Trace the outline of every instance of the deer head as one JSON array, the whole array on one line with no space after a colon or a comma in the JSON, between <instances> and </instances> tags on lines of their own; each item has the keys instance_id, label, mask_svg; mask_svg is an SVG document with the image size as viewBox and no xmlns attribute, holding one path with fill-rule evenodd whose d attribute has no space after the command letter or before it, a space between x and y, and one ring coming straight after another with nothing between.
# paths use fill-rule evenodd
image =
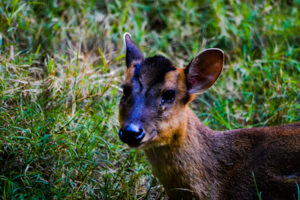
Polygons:
<instances>
[{"instance_id":1,"label":"deer head","mask_svg":"<svg viewBox=\"0 0 300 200\"><path fill-rule=\"evenodd\" d=\"M137 46L132 40L129 34L125 32L124 39L126 47L126 64L125 81L123 84L123 95L119 107L119 120L121 127L119 133L120 139L132 147L146 148L152 145L159 145L170 144L174 145L178 144L185 135L186 121L186 112L184 112L189 103L195 98L196 94L202 93L212 86L219 76L223 67L224 54L222 50L214 48L203 50L183 69L177 67L168 59L162 56L157 56L145 58Z\"/></svg>"}]
</instances>

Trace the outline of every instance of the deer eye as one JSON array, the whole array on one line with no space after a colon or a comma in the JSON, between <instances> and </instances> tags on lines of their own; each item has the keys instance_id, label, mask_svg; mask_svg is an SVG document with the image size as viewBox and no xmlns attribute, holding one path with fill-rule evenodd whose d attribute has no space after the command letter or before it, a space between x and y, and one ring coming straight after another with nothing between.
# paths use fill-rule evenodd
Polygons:
<instances>
[{"instance_id":1,"label":"deer eye","mask_svg":"<svg viewBox=\"0 0 300 200\"><path fill-rule=\"evenodd\" d=\"M123 88L123 97L125 97L125 98L129 96L131 93L131 87L126 85L124 85Z\"/></svg>"},{"instance_id":2,"label":"deer eye","mask_svg":"<svg viewBox=\"0 0 300 200\"><path fill-rule=\"evenodd\" d=\"M165 103L170 103L174 102L175 98L175 90L168 90L164 92L162 96L161 102L163 103L167 102Z\"/></svg>"}]
</instances>

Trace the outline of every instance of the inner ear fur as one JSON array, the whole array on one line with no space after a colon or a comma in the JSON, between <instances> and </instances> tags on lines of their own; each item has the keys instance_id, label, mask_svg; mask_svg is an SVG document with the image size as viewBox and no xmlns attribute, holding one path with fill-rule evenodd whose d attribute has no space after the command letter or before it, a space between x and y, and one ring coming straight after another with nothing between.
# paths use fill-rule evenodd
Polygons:
<instances>
[{"instance_id":1,"label":"inner ear fur","mask_svg":"<svg viewBox=\"0 0 300 200\"><path fill-rule=\"evenodd\" d=\"M195 57L185 69L185 73L187 78L187 84L188 90L190 94L195 93L201 93L203 92L212 86L218 78L222 70L224 61L224 52L220 49L215 48L211 48L202 51Z\"/></svg>"}]
</instances>

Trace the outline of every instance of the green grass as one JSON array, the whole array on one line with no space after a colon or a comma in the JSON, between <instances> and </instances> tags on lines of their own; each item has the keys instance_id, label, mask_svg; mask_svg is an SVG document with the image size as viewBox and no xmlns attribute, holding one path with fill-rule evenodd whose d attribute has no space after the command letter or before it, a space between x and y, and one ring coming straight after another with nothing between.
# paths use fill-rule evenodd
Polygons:
<instances>
[{"instance_id":1,"label":"green grass","mask_svg":"<svg viewBox=\"0 0 300 200\"><path fill-rule=\"evenodd\" d=\"M201 49L212 47L222 48L226 55L225 68L220 78L212 89L197 98L192 107L204 123L212 128L221 130L245 127L275 125L300 121L300 99L299 90L300 68L300 2L296 0L292 1L257 1L253 3L246 1L167 1L82 1L45 1L6 0L0 2L0 177L0 195L1 199L146 199L161 199L165 197L162 187L152 175L151 169L142 152L130 149L119 141L117 115L120 96L120 83L125 66L122 34L128 30L147 56L162 54L172 59L177 66L186 65Z\"/></svg>"},{"instance_id":2,"label":"green grass","mask_svg":"<svg viewBox=\"0 0 300 200\"><path fill-rule=\"evenodd\" d=\"M259 193L259 191L256 180L254 172L252 170L252 174L254 185L256 190L257 196L259 200L262 200L261 193L260 191Z\"/></svg>"}]
</instances>

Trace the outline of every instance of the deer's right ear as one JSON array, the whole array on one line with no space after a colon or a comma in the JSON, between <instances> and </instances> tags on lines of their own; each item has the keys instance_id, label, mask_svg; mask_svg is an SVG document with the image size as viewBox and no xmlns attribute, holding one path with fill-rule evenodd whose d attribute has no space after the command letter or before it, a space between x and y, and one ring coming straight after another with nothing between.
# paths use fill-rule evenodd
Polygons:
<instances>
[{"instance_id":1,"label":"deer's right ear","mask_svg":"<svg viewBox=\"0 0 300 200\"><path fill-rule=\"evenodd\" d=\"M136 45L132 40L130 35L129 33L125 33L123 37L126 48L126 64L128 68L135 62L140 62L144 60L144 57L142 53Z\"/></svg>"}]
</instances>

